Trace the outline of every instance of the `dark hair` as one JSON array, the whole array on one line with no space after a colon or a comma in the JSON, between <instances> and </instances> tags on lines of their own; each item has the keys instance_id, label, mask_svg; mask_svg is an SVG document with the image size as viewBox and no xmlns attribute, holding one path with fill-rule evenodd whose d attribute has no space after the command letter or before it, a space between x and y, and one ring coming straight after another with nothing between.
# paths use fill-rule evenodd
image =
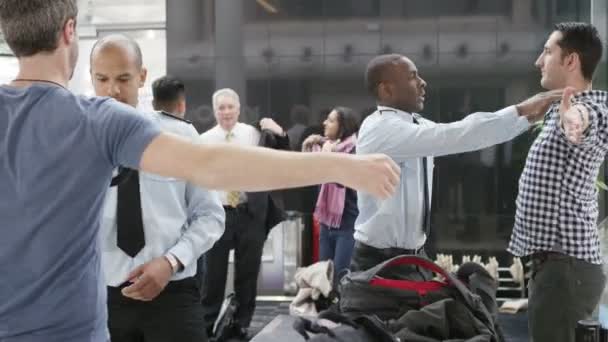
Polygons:
<instances>
[{"instance_id":1,"label":"dark hair","mask_svg":"<svg viewBox=\"0 0 608 342\"><path fill-rule=\"evenodd\" d=\"M168 75L155 80L152 84L153 104L155 110L161 110L159 109L167 110L174 106L181 98L185 96L185 86L181 79Z\"/></svg>"},{"instance_id":2,"label":"dark hair","mask_svg":"<svg viewBox=\"0 0 608 342\"><path fill-rule=\"evenodd\" d=\"M311 114L310 110L307 106L299 104L293 106L290 112L290 115L292 123L297 123L301 124L306 125L309 123Z\"/></svg>"},{"instance_id":3,"label":"dark hair","mask_svg":"<svg viewBox=\"0 0 608 342\"><path fill-rule=\"evenodd\" d=\"M91 50L90 59L90 64L93 65L93 58L98 49L102 49L109 45L118 46L122 46L131 49L135 56L136 60L137 67L140 68L143 66L143 57L142 52L140 46L133 38L123 34L111 34L101 38L95 42Z\"/></svg>"},{"instance_id":4,"label":"dark hair","mask_svg":"<svg viewBox=\"0 0 608 342\"><path fill-rule=\"evenodd\" d=\"M337 114L337 118L339 130L337 135L337 139L343 140L354 134L358 132L359 128L359 118L357 114L351 109L347 107L338 106L333 109Z\"/></svg>"},{"instance_id":5,"label":"dark hair","mask_svg":"<svg viewBox=\"0 0 608 342\"><path fill-rule=\"evenodd\" d=\"M69 19L76 20L78 13L77 0L0 0L0 24L4 38L16 57L28 57L43 52L52 52L57 49L62 30Z\"/></svg>"},{"instance_id":6,"label":"dark hair","mask_svg":"<svg viewBox=\"0 0 608 342\"><path fill-rule=\"evenodd\" d=\"M365 75L365 82L367 90L377 99L378 94L377 90L378 86L381 82L385 81L391 77L390 72L392 67L396 61L400 60L404 56L397 54L385 54L373 58L367 65Z\"/></svg>"},{"instance_id":7,"label":"dark hair","mask_svg":"<svg viewBox=\"0 0 608 342\"><path fill-rule=\"evenodd\" d=\"M555 24L554 29L562 33L562 39L557 43L563 51L562 57L571 53L576 53L579 57L581 65L581 71L584 78L589 81L593 79L593 74L602 55L603 46L597 30L593 25L587 23L575 22L564 22Z\"/></svg>"}]
</instances>

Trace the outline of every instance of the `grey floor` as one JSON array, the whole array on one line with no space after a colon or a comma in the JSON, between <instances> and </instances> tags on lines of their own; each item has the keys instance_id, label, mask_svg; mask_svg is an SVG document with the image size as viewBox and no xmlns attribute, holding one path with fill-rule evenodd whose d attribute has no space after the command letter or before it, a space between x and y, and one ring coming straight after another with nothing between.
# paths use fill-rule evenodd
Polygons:
<instances>
[{"instance_id":1,"label":"grey floor","mask_svg":"<svg viewBox=\"0 0 608 342\"><path fill-rule=\"evenodd\" d=\"M281 314L288 314L289 310L289 302L258 302L252 323L249 331L254 335L261 330L277 316ZM507 342L528 342L527 314L524 312L513 315L500 314L498 320L504 332ZM236 339L229 342L238 342Z\"/></svg>"}]
</instances>

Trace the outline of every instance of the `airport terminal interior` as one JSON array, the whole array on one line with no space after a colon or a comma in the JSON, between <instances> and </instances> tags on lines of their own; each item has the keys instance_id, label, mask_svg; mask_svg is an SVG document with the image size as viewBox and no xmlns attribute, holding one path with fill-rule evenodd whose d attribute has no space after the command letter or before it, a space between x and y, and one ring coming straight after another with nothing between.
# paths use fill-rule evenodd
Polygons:
<instances>
[{"instance_id":1,"label":"airport terminal interior","mask_svg":"<svg viewBox=\"0 0 608 342\"><path fill-rule=\"evenodd\" d=\"M232 88L241 100L239 122L262 127L267 117L288 140L287 150L301 151L310 135L327 135L331 114L341 107L349 108L359 124L378 110L376 102L365 87L365 67L378 54L405 55L417 65L418 73L426 82L423 117L441 123L455 122L474 112L493 112L541 92L540 72L534 65L556 23L573 21L593 23L605 43L608 35L607 0L78 0L79 60L68 88L77 95L96 96L92 73L92 50L98 40L120 34L128 37L139 45L147 79L139 90L137 110L153 113L153 82L167 74L181 81L185 90L185 119L193 125L198 135L214 131L218 109L214 95L218 89ZM534 128L512 140L468 153L436 156L430 177L430 226L424 246L429 258L449 272L466 263L475 263L487 271L497 286L493 297L497 310L495 318L503 341L528 341L527 286L532 265L506 251L514 226L518 185L530 147L539 133ZM284 211L284 216L267 229L261 255L254 311L248 328L228 336L226 341L304 341L293 325L304 312L317 314L320 310L339 306L338 279L333 280L332 267L322 263L327 254L319 242L324 234L337 233L322 225L315 214L323 191L337 188L315 186L273 192L269 198ZM230 294L242 288L235 261L239 258L236 248L227 248L229 258L220 318L230 316L233 309ZM601 168L598 181L598 227L603 249L608 246L608 236L604 239L603 219L608 215L608 187L602 184L608 170ZM0 45L0 80L4 85L15 78L19 63L4 40ZM303 272L313 267L330 267L325 276L331 275L323 286L335 287L329 292L319 288L315 281L307 281ZM596 70L593 89L608 89L605 52ZM215 259L208 252L199 259L197 275L203 278L217 275L208 266ZM603 296L592 318L608 325L608 291ZM230 317L206 328L208 335L230 323ZM245 202L232 206L223 201L227 219ZM313 294L319 298L303 304L302 297ZM348 207L349 190L344 207Z\"/></svg>"}]
</instances>

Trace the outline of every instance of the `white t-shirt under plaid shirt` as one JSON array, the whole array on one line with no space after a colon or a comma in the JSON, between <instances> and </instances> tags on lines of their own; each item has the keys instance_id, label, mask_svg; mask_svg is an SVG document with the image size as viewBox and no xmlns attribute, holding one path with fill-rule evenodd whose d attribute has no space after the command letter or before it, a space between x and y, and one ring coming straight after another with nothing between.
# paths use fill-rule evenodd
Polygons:
<instances>
[{"instance_id":1,"label":"white t-shirt under plaid shirt","mask_svg":"<svg viewBox=\"0 0 608 342\"><path fill-rule=\"evenodd\" d=\"M517 256L524 256L543 251L557 251L594 264L602 264L597 227L598 209L596 181L600 167L608 149L608 121L607 92L592 90L579 93L573 97L573 104L583 104L589 112L589 128L585 131L583 142L577 146L569 142L560 126L558 103L553 104L545 115L543 129L530 148L524 169L519 182L519 191L516 203L515 224L508 251Z\"/></svg>"}]
</instances>

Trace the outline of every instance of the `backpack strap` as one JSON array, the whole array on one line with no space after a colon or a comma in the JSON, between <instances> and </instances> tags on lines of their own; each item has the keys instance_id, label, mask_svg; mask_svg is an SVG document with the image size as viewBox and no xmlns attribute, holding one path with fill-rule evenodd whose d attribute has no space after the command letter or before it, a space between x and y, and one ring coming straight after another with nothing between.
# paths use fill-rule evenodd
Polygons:
<instances>
[{"instance_id":1,"label":"backpack strap","mask_svg":"<svg viewBox=\"0 0 608 342\"><path fill-rule=\"evenodd\" d=\"M293 324L293 328L307 341L311 338L310 337L309 333L320 334L326 334L333 338L336 337L334 332L330 329L324 326L319 325L316 321L312 321L308 319L299 316Z\"/></svg>"},{"instance_id":2,"label":"backpack strap","mask_svg":"<svg viewBox=\"0 0 608 342\"><path fill-rule=\"evenodd\" d=\"M453 275L442 268L430 260L422 257L410 255L401 255L390 259L368 270L360 273L370 285L378 285L383 284L390 287L401 288L407 288L412 285L412 281L408 280L386 279L379 277L378 274L392 267L396 267L404 265L414 265L431 271L445 278L446 283L454 287L461 294L467 305L471 308L475 308L479 306L483 306L479 297L470 292L468 288L458 279ZM416 282L421 284L415 285L419 289L424 286L428 286L428 290L433 290L437 287L444 286L440 283L431 281L432 282Z\"/></svg>"}]
</instances>

